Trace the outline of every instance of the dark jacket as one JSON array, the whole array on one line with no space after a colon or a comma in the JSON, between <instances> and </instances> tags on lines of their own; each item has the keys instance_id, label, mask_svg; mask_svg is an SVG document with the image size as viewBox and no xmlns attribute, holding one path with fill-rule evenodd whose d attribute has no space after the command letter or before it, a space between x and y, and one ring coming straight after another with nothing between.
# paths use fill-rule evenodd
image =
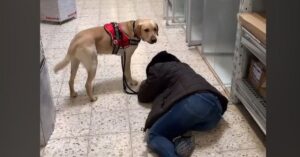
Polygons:
<instances>
[{"instance_id":1,"label":"dark jacket","mask_svg":"<svg viewBox=\"0 0 300 157\"><path fill-rule=\"evenodd\" d=\"M144 131L149 128L165 113L175 104L175 102L184 97L197 92L206 92L208 91L216 95L219 99L222 106L223 111L222 115L226 111L228 102L227 98L223 96L220 92L206 81L203 77L198 74L188 65L184 63L176 61L170 61L172 62L157 63L147 67L147 78L141 85L140 89L138 93L138 100L141 102L153 102L152 107L145 124Z\"/></svg>"}]
</instances>

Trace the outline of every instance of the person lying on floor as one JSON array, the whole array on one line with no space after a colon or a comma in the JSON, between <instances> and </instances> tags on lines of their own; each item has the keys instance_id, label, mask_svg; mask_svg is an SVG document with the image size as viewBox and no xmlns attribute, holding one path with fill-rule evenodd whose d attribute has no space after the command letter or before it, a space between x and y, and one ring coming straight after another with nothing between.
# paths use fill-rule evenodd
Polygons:
<instances>
[{"instance_id":1,"label":"person lying on floor","mask_svg":"<svg viewBox=\"0 0 300 157\"><path fill-rule=\"evenodd\" d=\"M149 148L161 157L181 157L190 156L194 148L194 144L191 138L185 138L181 136L190 131L204 131L214 128L219 122L227 108L228 99L219 92L219 91L206 81L202 76L198 74L187 64L182 62L175 56L165 51L162 51L155 56L148 65L146 69L147 78L141 84L138 94L138 101L146 103L152 102L152 108L147 118L144 129L148 133L147 144Z\"/></svg>"}]
</instances>

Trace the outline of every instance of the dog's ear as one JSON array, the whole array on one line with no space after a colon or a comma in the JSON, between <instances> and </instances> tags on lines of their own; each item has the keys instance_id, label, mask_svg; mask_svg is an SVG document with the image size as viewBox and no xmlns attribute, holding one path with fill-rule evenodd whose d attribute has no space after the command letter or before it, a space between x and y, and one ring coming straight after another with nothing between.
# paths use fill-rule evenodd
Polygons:
<instances>
[{"instance_id":1,"label":"dog's ear","mask_svg":"<svg viewBox=\"0 0 300 157\"><path fill-rule=\"evenodd\" d=\"M157 22L155 25L156 25L156 33L158 37L158 32L159 30Z\"/></svg>"},{"instance_id":2,"label":"dog's ear","mask_svg":"<svg viewBox=\"0 0 300 157\"><path fill-rule=\"evenodd\" d=\"M139 38L141 38L141 29L142 25L138 23L137 23L134 29L134 31L135 35Z\"/></svg>"}]
</instances>

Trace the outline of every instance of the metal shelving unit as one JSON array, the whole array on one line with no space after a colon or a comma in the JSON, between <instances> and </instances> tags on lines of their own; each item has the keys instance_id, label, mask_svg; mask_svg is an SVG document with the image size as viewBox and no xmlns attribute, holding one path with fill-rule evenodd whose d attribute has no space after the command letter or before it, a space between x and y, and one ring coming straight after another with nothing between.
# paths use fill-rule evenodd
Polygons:
<instances>
[{"instance_id":1,"label":"metal shelving unit","mask_svg":"<svg viewBox=\"0 0 300 157\"><path fill-rule=\"evenodd\" d=\"M258 58L265 66L266 64L266 49L262 47L259 46L260 44L254 36L243 28L242 27L241 41L241 45L240 49L239 54L244 56L242 63L243 64L238 64L238 65L241 69L242 74L238 77L234 77L237 79L234 79L233 84L235 84L233 91L231 93L237 97L242 103L249 112L254 119L265 134L266 134L266 110L267 104L265 100L260 96L257 93L254 88L250 85L246 79L244 79L244 76L246 76L247 66L250 54L249 53L253 54L256 58ZM235 65L238 62L234 62Z\"/></svg>"},{"instance_id":2,"label":"metal shelving unit","mask_svg":"<svg viewBox=\"0 0 300 157\"><path fill-rule=\"evenodd\" d=\"M242 27L238 21L236 39L234 57L234 67L232 80L231 93L231 102L236 103L241 102L256 122L265 135L267 131L266 129L267 101L259 95L249 82L245 79L247 72L247 67L251 55L255 56L258 59L266 66L267 65L266 58L266 46L252 34L243 27ZM241 0L239 14L245 12L260 11L264 10L263 4L263 0Z\"/></svg>"},{"instance_id":3,"label":"metal shelving unit","mask_svg":"<svg viewBox=\"0 0 300 157\"><path fill-rule=\"evenodd\" d=\"M258 124L259 126L266 135L266 109L267 105L265 100L260 96L259 96L253 88L248 82L247 80L243 79L236 81L236 94L245 107Z\"/></svg>"}]
</instances>

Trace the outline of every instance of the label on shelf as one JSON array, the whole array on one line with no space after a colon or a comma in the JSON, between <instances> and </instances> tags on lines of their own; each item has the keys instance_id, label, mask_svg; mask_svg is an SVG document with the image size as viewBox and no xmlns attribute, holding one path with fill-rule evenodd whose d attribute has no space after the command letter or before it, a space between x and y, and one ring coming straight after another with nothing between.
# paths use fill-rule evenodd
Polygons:
<instances>
[{"instance_id":1,"label":"label on shelf","mask_svg":"<svg viewBox=\"0 0 300 157\"><path fill-rule=\"evenodd\" d=\"M262 69L260 69L258 65L256 64L258 63L254 63L253 66L253 72L255 80L255 81L259 81L261 77L262 73Z\"/></svg>"}]
</instances>

